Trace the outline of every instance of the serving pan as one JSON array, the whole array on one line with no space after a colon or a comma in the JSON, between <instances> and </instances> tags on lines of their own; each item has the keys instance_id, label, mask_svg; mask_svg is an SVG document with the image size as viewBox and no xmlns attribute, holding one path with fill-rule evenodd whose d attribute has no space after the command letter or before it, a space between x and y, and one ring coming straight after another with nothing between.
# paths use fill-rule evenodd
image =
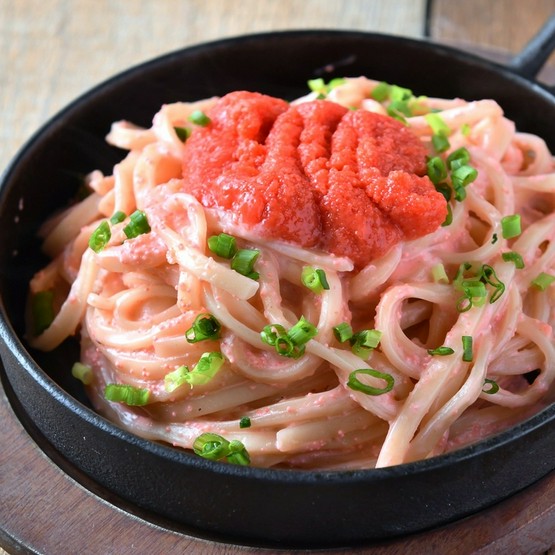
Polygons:
<instances>
[{"instance_id":1,"label":"serving pan","mask_svg":"<svg viewBox=\"0 0 555 555\"><path fill-rule=\"evenodd\" d=\"M75 195L81 176L96 168L108 173L123 154L103 141L112 121L125 119L147 126L162 103L193 100L244 88L290 99L305 94L307 78L363 75L409 87L417 94L451 97L496 99L521 130L539 134L555 150L555 100L550 91L532 79L555 44L555 19L549 23L508 68L447 47L410 39L347 31L292 31L247 36L214 42L172 53L127 71L93 89L53 118L27 143L3 175L0 191L0 301L0 353L5 370L3 378L17 414L43 449L68 472L72 472L90 488L168 522L175 527L218 540L262 546L303 547L352 546L423 531L469 515L513 495L555 469L555 405L498 436L443 456L384 469L357 471L298 471L242 467L212 462L173 448L138 438L95 414L69 370L78 356L78 342L69 340L53 353L38 353L27 348L24 338L24 309L28 280L44 264L36 234L40 223Z\"/></svg>"}]
</instances>

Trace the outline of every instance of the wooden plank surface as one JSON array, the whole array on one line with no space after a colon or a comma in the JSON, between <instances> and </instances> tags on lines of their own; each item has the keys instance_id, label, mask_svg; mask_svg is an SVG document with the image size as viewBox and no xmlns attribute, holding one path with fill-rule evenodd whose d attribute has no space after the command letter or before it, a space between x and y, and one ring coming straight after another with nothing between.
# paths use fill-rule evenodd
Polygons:
<instances>
[{"instance_id":1,"label":"wooden plank surface","mask_svg":"<svg viewBox=\"0 0 555 555\"><path fill-rule=\"evenodd\" d=\"M95 84L128 67L172 50L205 41L246 33L280 29L323 28L359 29L422 38L425 27L425 0L197 0L0 0L0 171L34 130L62 107ZM193 552L203 554L253 553L258 550L210 543L172 532L113 507L72 480L45 456L23 429L0 388L0 421L3 429L0 462L0 545L17 544L47 555L69 553L124 553ZM540 553L548 547L555 530L555 476L550 476L520 495L467 521L427 534L358 551L377 555L397 553ZM555 0L437 0L433 2L429 27L432 39L474 49L493 50L493 55L516 53L555 9Z\"/></svg>"}]
</instances>

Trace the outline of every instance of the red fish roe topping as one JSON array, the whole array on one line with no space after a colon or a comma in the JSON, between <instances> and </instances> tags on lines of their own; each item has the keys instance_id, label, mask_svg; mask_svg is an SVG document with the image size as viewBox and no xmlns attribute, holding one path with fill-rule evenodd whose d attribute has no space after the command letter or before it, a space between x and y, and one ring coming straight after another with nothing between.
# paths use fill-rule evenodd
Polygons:
<instances>
[{"instance_id":1,"label":"red fish roe topping","mask_svg":"<svg viewBox=\"0 0 555 555\"><path fill-rule=\"evenodd\" d=\"M209 113L211 125L196 129L185 145L183 165L184 188L206 206L231 211L238 222L251 228L264 237L289 241L305 247L315 247L337 255L350 257L359 268L385 253L398 242L419 237L434 231L445 219L447 213L445 200L426 175L426 148L410 129L395 119L361 110L352 111L324 99L292 106L282 100L257 93L240 91L228 94L218 101Z\"/></svg>"}]
</instances>

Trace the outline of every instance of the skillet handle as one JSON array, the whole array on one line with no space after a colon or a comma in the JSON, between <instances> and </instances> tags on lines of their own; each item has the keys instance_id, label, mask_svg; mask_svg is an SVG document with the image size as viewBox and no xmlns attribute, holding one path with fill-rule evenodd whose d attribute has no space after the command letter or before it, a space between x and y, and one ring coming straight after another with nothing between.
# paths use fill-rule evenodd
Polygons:
<instances>
[{"instance_id":1,"label":"skillet handle","mask_svg":"<svg viewBox=\"0 0 555 555\"><path fill-rule=\"evenodd\" d=\"M555 13L546 22L537 33L526 45L521 52L512 59L507 66L509 70L519 75L529 79L535 79L549 57L555 49ZM548 87L555 95L555 87Z\"/></svg>"}]
</instances>

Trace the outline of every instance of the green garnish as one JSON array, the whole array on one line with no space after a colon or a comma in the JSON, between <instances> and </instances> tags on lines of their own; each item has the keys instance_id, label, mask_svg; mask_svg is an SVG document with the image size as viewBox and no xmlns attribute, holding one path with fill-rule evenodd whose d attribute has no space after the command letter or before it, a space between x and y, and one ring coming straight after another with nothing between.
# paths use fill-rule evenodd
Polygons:
<instances>
[{"instance_id":1,"label":"green garnish","mask_svg":"<svg viewBox=\"0 0 555 555\"><path fill-rule=\"evenodd\" d=\"M462 340L463 350L462 360L466 362L472 362L473 358L473 340L472 336L462 336Z\"/></svg>"},{"instance_id":2,"label":"green garnish","mask_svg":"<svg viewBox=\"0 0 555 555\"><path fill-rule=\"evenodd\" d=\"M185 337L189 343L194 343L206 340L214 340L220 338L221 325L217 319L212 315L208 313L200 313L195 319L191 327L185 333Z\"/></svg>"},{"instance_id":3,"label":"green garnish","mask_svg":"<svg viewBox=\"0 0 555 555\"><path fill-rule=\"evenodd\" d=\"M350 373L347 383L347 386L352 389L372 396L378 396L387 393L393 389L394 385L394 378L389 374L380 372L370 368L371 369L359 369ZM378 388L362 383L357 377L358 374L370 375L372 377L384 380L387 384L382 388Z\"/></svg>"},{"instance_id":4,"label":"green garnish","mask_svg":"<svg viewBox=\"0 0 555 555\"><path fill-rule=\"evenodd\" d=\"M508 239L516 237L521 234L521 219L519 214L504 216L501 221L502 230L502 234L503 238Z\"/></svg>"},{"instance_id":5,"label":"green garnish","mask_svg":"<svg viewBox=\"0 0 555 555\"><path fill-rule=\"evenodd\" d=\"M498 392L500 388L499 386L494 380L486 378L484 382L484 387L482 390L483 393L490 394L492 395ZM489 386L486 390L485 386Z\"/></svg>"},{"instance_id":6,"label":"green garnish","mask_svg":"<svg viewBox=\"0 0 555 555\"><path fill-rule=\"evenodd\" d=\"M315 293L319 294L323 292L323 290L329 290L330 288L325 272L321 269L316 269L310 266L304 266L301 275L301 280L303 284L309 289Z\"/></svg>"},{"instance_id":7,"label":"green garnish","mask_svg":"<svg viewBox=\"0 0 555 555\"><path fill-rule=\"evenodd\" d=\"M166 392L173 392L186 382L192 387L198 385L204 385L213 379L224 363L224 358L222 354L218 352L211 352L207 353L203 353L191 372L187 366L181 366L166 375L164 379Z\"/></svg>"},{"instance_id":8,"label":"green garnish","mask_svg":"<svg viewBox=\"0 0 555 555\"><path fill-rule=\"evenodd\" d=\"M260 254L260 251L255 249L241 249L236 252L231 261L231 268L240 274L255 280L259 277L258 273L254 271L254 265Z\"/></svg>"},{"instance_id":9,"label":"green garnish","mask_svg":"<svg viewBox=\"0 0 555 555\"><path fill-rule=\"evenodd\" d=\"M428 349L427 351L430 355L435 356L446 356L450 355L454 353L454 351L452 348L444 346L440 346L440 347L433 349Z\"/></svg>"},{"instance_id":10,"label":"green garnish","mask_svg":"<svg viewBox=\"0 0 555 555\"><path fill-rule=\"evenodd\" d=\"M251 427L251 421L249 417L242 417L239 422L239 427L242 429Z\"/></svg>"},{"instance_id":11,"label":"green garnish","mask_svg":"<svg viewBox=\"0 0 555 555\"><path fill-rule=\"evenodd\" d=\"M334 335L339 342L344 342L351 339L353 336L353 331L351 325L346 322L344 322L332 328Z\"/></svg>"},{"instance_id":12,"label":"green garnish","mask_svg":"<svg viewBox=\"0 0 555 555\"><path fill-rule=\"evenodd\" d=\"M279 355L291 358L298 358L304 354L306 343L311 339L317 335L318 331L316 327L309 322L302 316L296 324L288 331L281 324L271 324L264 327L260 334L261 340L266 344L274 347L276 351Z\"/></svg>"},{"instance_id":13,"label":"green garnish","mask_svg":"<svg viewBox=\"0 0 555 555\"><path fill-rule=\"evenodd\" d=\"M75 362L72 367L71 373L73 377L81 381L85 385L90 385L94 379L94 375L91 367L80 362Z\"/></svg>"},{"instance_id":14,"label":"green garnish","mask_svg":"<svg viewBox=\"0 0 555 555\"><path fill-rule=\"evenodd\" d=\"M104 219L98 226L91 235L89 239L88 245L94 252L98 253L103 250L111 239L111 231L108 222Z\"/></svg>"},{"instance_id":15,"label":"green garnish","mask_svg":"<svg viewBox=\"0 0 555 555\"><path fill-rule=\"evenodd\" d=\"M34 332L37 336L46 330L52 323L55 317L54 307L53 303L54 297L53 291L49 290L45 290L33 294L31 300L31 309Z\"/></svg>"},{"instance_id":16,"label":"green garnish","mask_svg":"<svg viewBox=\"0 0 555 555\"><path fill-rule=\"evenodd\" d=\"M218 256L223 258L230 259L237 253L236 239L232 236L225 233L220 233L219 235L208 237L208 246L211 251Z\"/></svg>"},{"instance_id":17,"label":"green garnish","mask_svg":"<svg viewBox=\"0 0 555 555\"><path fill-rule=\"evenodd\" d=\"M104 396L107 401L120 402L130 406L138 406L147 405L149 398L151 392L147 389L134 387L130 385L120 384L112 384L114 383L106 385L104 392Z\"/></svg>"},{"instance_id":18,"label":"green garnish","mask_svg":"<svg viewBox=\"0 0 555 555\"><path fill-rule=\"evenodd\" d=\"M143 211L137 210L130 215L130 221L123 229L124 232L128 239L134 238L140 235L148 233L151 231L146 215Z\"/></svg>"},{"instance_id":19,"label":"green garnish","mask_svg":"<svg viewBox=\"0 0 555 555\"><path fill-rule=\"evenodd\" d=\"M246 465L250 465L250 457L243 443L238 440L229 441L217 434L211 433L203 433L194 440L193 447L194 453L204 458L211 460L220 460L224 459L233 464Z\"/></svg>"},{"instance_id":20,"label":"green garnish","mask_svg":"<svg viewBox=\"0 0 555 555\"><path fill-rule=\"evenodd\" d=\"M523 269L525 266L522 256L518 253L514 252L510 252L502 253L502 259L506 262L513 262L516 268L519 269Z\"/></svg>"},{"instance_id":21,"label":"green garnish","mask_svg":"<svg viewBox=\"0 0 555 555\"><path fill-rule=\"evenodd\" d=\"M199 110L195 110L189 115L188 120L192 123L199 126L204 127L210 124L211 120L203 111Z\"/></svg>"},{"instance_id":22,"label":"green garnish","mask_svg":"<svg viewBox=\"0 0 555 555\"><path fill-rule=\"evenodd\" d=\"M188 139L191 134L191 130L189 128L177 126L173 128L178 138L183 142L184 142Z\"/></svg>"},{"instance_id":23,"label":"green garnish","mask_svg":"<svg viewBox=\"0 0 555 555\"><path fill-rule=\"evenodd\" d=\"M109 222L113 225L120 223L125 220L126 216L126 214L122 211L116 211L111 217Z\"/></svg>"},{"instance_id":24,"label":"green garnish","mask_svg":"<svg viewBox=\"0 0 555 555\"><path fill-rule=\"evenodd\" d=\"M541 272L536 278L532 280L531 285L537 289L541 291L545 291L555 280L555 276L544 272Z\"/></svg>"}]
</instances>

